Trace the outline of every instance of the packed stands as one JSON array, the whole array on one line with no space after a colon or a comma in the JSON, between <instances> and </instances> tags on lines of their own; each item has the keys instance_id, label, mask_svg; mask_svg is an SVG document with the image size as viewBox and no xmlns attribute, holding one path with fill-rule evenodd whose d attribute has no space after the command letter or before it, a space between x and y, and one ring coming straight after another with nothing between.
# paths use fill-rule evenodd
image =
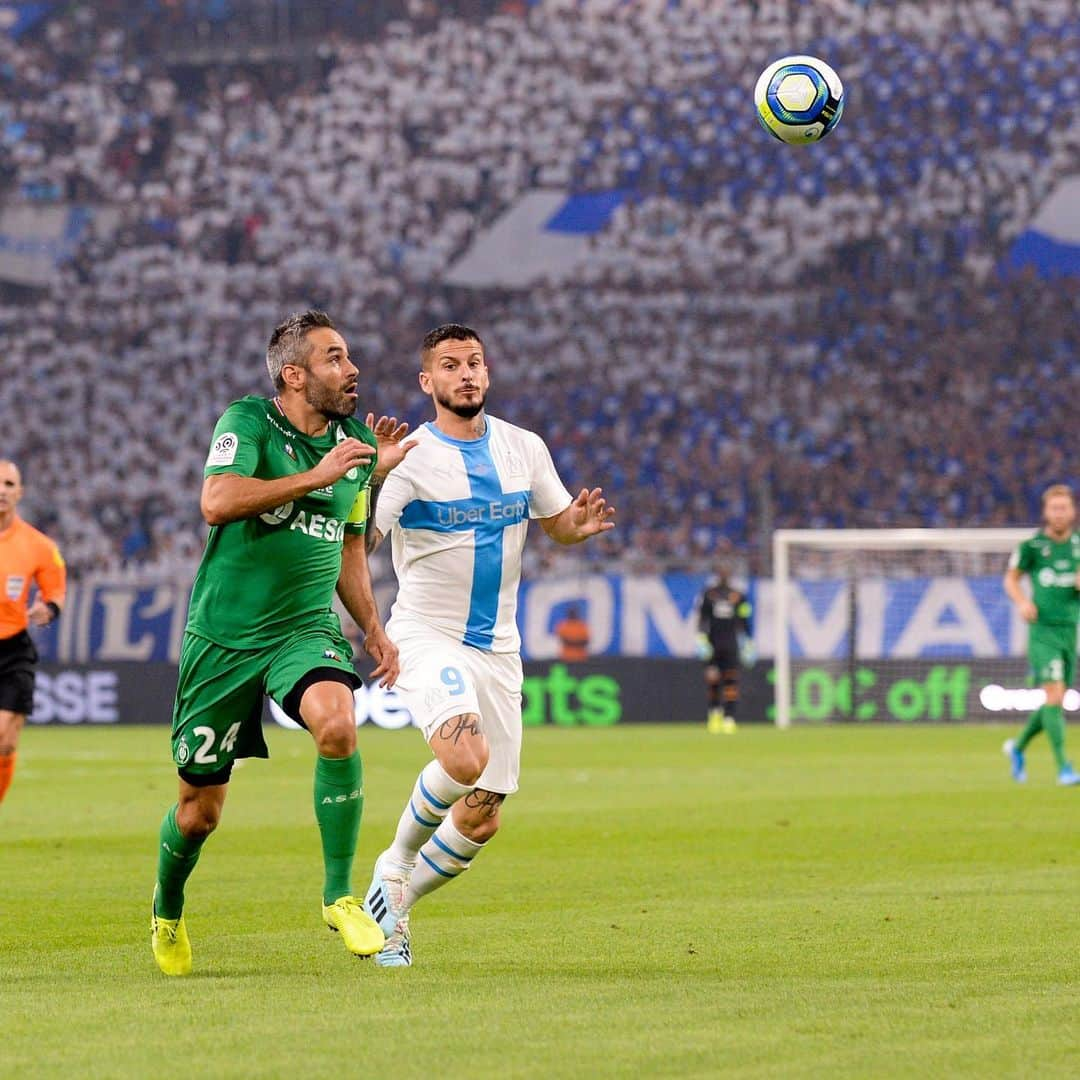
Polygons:
<instances>
[{"instance_id":1,"label":"packed stands","mask_svg":"<svg viewBox=\"0 0 1080 1080\"><path fill-rule=\"evenodd\" d=\"M340 320L368 388L362 406L422 420L428 413L415 385L416 343L431 324L451 319L474 324L487 341L493 373L491 412L543 432L569 485L604 484L619 512L619 528L604 542L568 556L534 544L532 570L569 558L637 566L702 565L724 544L758 561L774 526L1016 525L1033 519L1044 482L1072 479L1065 403L1080 390L1080 297L1075 282L1001 270L1008 247L1061 177L1080 171L1080 77L1059 59L1080 54L1080 17L1070 0L855 3L551 0L539 4L464 4L453 19L422 3L367 38L336 33L296 63L177 66L147 44L148 25L77 4L17 38L0 37L0 187L4 209L77 204L86 211L46 289L7 288L0 313L6 379L0 380L5 449L25 469L28 517L62 539L73 571L188 572L203 542L196 497L212 422L230 398L268 389L261 358L270 328L287 311L317 304ZM454 266L508 209L535 189L564 192L568 200L614 194L571 267L520 289L452 285ZM786 149L757 129L749 94L759 68L793 49L825 55L846 81L849 105L839 129L820 147Z\"/></svg>"}]
</instances>

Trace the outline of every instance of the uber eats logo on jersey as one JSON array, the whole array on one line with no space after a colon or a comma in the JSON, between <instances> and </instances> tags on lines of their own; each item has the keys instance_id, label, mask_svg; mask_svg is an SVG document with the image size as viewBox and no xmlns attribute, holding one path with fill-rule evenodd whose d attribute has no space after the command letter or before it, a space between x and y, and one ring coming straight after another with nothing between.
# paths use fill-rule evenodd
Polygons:
<instances>
[{"instance_id":1,"label":"uber eats logo on jersey","mask_svg":"<svg viewBox=\"0 0 1080 1080\"><path fill-rule=\"evenodd\" d=\"M602 674L590 674L575 678L565 664L554 663L546 674L526 676L523 681L522 721L527 725L543 724L547 721L564 726L583 725L600 726L618 723L622 716L619 682L613 677Z\"/></svg>"}]
</instances>

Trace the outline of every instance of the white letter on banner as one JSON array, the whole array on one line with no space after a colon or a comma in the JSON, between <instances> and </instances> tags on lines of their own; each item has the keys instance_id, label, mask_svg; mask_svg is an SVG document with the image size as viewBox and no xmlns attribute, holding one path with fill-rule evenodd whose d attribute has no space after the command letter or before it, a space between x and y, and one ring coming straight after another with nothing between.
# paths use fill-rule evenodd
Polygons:
<instances>
[{"instance_id":1,"label":"white letter on banner","mask_svg":"<svg viewBox=\"0 0 1080 1080\"><path fill-rule=\"evenodd\" d=\"M857 647L857 655L862 658L878 658L882 656L885 644L884 637L885 615L887 600L886 584L884 580L877 578L860 581L857 586L857 625L856 629Z\"/></svg>"},{"instance_id":2,"label":"white letter on banner","mask_svg":"<svg viewBox=\"0 0 1080 1080\"><path fill-rule=\"evenodd\" d=\"M1000 650L966 580L961 578L934 578L930 583L890 654L894 658L921 657L927 648L944 645L954 645L965 647L973 657L995 657L1000 655ZM957 618L945 623L940 620L948 610Z\"/></svg>"},{"instance_id":3,"label":"white letter on banner","mask_svg":"<svg viewBox=\"0 0 1080 1080\"><path fill-rule=\"evenodd\" d=\"M792 581L790 585L789 606L789 628L792 656L813 659L825 659L837 656L848 635L848 617L849 593L846 587L838 588L833 600L821 619L817 619L804 591L799 582Z\"/></svg>"},{"instance_id":4,"label":"white letter on banner","mask_svg":"<svg viewBox=\"0 0 1080 1080\"><path fill-rule=\"evenodd\" d=\"M840 649L846 649L848 626L847 612L849 596L846 586L841 588L819 621L816 617L803 589L798 581L790 581L789 634L792 640L792 656L802 658L823 659L835 657ZM881 580L870 580L858 583L858 655L866 660L882 656L885 601L885 585ZM760 660L775 658L774 616L776 597L775 581L770 578L760 578L755 582L753 625L755 642Z\"/></svg>"},{"instance_id":5,"label":"white letter on banner","mask_svg":"<svg viewBox=\"0 0 1080 1080\"><path fill-rule=\"evenodd\" d=\"M614 629L614 606L612 581L602 575L592 574L552 580L544 579L533 580L521 594L522 615L523 653L529 659L546 659L558 656L559 641L550 629L552 611L557 605L574 602L580 606L582 616L588 625L590 634L589 652L602 653L611 646Z\"/></svg>"},{"instance_id":6,"label":"white letter on banner","mask_svg":"<svg viewBox=\"0 0 1080 1080\"><path fill-rule=\"evenodd\" d=\"M135 586L118 586L103 586L98 593L97 600L104 608L103 631L100 645L94 654L94 659L102 661L135 660L149 660L154 652L154 635L149 631L142 634L137 641L131 641L133 615L139 589ZM171 586L161 586L153 590L151 602L140 613L141 618L152 619L170 610L176 602L175 591Z\"/></svg>"},{"instance_id":7,"label":"white letter on banner","mask_svg":"<svg viewBox=\"0 0 1080 1080\"><path fill-rule=\"evenodd\" d=\"M697 607L693 605L685 616L680 613L675 601L661 576L657 575L641 576L629 575L622 578L623 590L621 648L622 655L643 656L648 654L648 630L651 623L671 656L685 656L693 654L698 615Z\"/></svg>"}]
</instances>

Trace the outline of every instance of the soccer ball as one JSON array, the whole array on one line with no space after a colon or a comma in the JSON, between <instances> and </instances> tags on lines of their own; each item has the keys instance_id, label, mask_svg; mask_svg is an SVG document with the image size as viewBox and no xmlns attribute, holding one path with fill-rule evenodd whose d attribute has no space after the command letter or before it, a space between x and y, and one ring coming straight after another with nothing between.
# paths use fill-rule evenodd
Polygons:
<instances>
[{"instance_id":1,"label":"soccer ball","mask_svg":"<svg viewBox=\"0 0 1080 1080\"><path fill-rule=\"evenodd\" d=\"M754 97L758 118L763 128L778 139L790 144L799 144L817 141L825 137L838 123L843 112L844 94L842 83L834 70L820 59L805 55L793 55L776 60L761 73L755 88Z\"/></svg>"}]
</instances>

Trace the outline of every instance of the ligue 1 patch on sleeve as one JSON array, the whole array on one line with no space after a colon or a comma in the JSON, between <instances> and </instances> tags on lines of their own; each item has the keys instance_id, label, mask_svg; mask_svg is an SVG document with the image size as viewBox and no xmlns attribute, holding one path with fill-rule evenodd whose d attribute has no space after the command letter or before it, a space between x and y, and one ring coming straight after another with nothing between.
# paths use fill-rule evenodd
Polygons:
<instances>
[{"instance_id":1,"label":"ligue 1 patch on sleeve","mask_svg":"<svg viewBox=\"0 0 1080 1080\"><path fill-rule=\"evenodd\" d=\"M234 463L239 442L237 434L229 432L222 434L215 440L205 463L206 467L229 465Z\"/></svg>"}]
</instances>

